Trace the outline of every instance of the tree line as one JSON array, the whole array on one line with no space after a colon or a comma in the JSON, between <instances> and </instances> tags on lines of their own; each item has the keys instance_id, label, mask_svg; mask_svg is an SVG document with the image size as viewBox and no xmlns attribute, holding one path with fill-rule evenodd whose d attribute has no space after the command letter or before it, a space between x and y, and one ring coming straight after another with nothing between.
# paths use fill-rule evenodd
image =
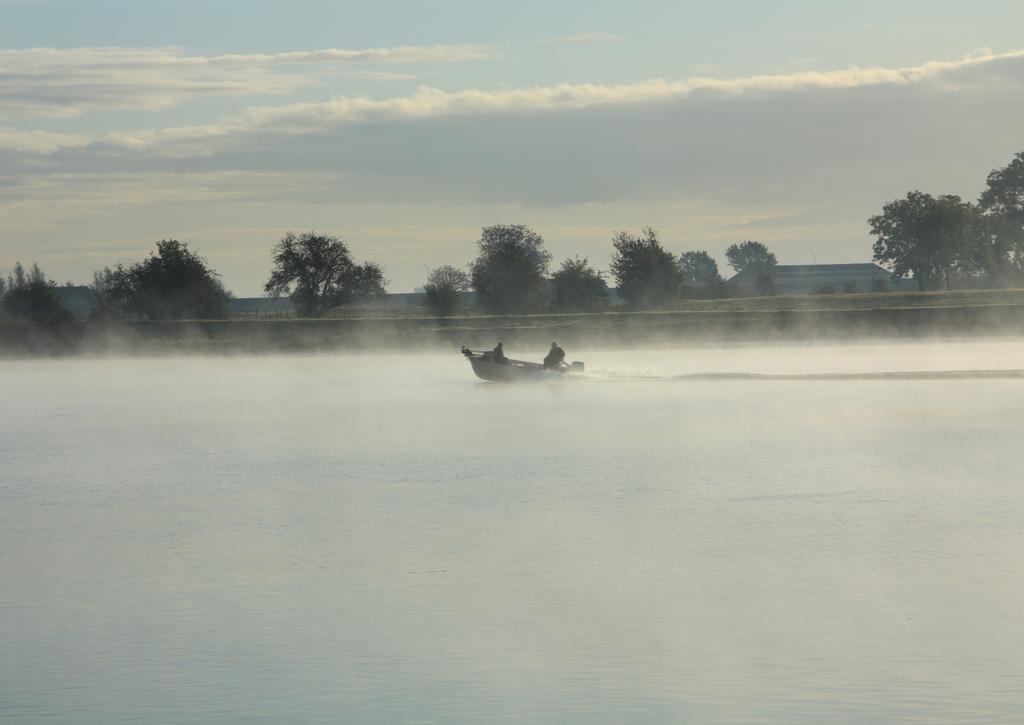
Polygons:
<instances>
[{"instance_id":1,"label":"tree line","mask_svg":"<svg viewBox=\"0 0 1024 725\"><path fill-rule=\"evenodd\" d=\"M921 290L951 289L961 287L1016 287L1024 283L1024 152L1020 152L1005 166L991 171L977 202L964 201L957 195L933 195L916 190L908 192L905 197L885 204L881 212L868 220L875 241L873 246L874 260L890 269L895 277L914 276Z\"/></svg>"},{"instance_id":2,"label":"tree line","mask_svg":"<svg viewBox=\"0 0 1024 725\"><path fill-rule=\"evenodd\" d=\"M540 234L525 225L485 226L478 241L478 255L465 270L447 264L431 271L425 283L424 303L434 314L451 315L463 302L463 293L473 290L476 304L483 311L502 314L545 311L590 312L606 309L611 299L605 273L594 268L586 258L567 259L552 273L550 255ZM141 261L96 270L89 288L93 319L117 319L131 313L150 320L226 318L231 297L214 269L185 242L172 239L156 242L155 251ZM381 266L373 261L357 263L343 239L314 232L286 234L272 249L272 271L263 289L270 298L288 297L302 315L317 318L338 307L385 294L386 281ZM637 236L624 231L613 236L610 274L624 303L634 309L660 308L687 296L706 298L725 296L727 290L715 260L705 251L688 251L677 257L662 247L655 230L647 226ZM0 279L0 296L5 313L43 318L62 314L57 285L35 265L27 273L19 262L6 282ZM732 245L726 253L732 267L738 271L757 268L768 280L777 261L762 243L749 241Z\"/></svg>"},{"instance_id":3,"label":"tree line","mask_svg":"<svg viewBox=\"0 0 1024 725\"><path fill-rule=\"evenodd\" d=\"M447 264L428 274L425 303L437 314L449 314L459 305L462 293L473 291L476 306L484 311L498 314L525 313L549 310L564 312L594 312L606 309L610 302L610 289L606 277L610 276L623 303L631 309L652 309L667 306L683 298L711 298L725 296L728 291L714 259L707 251L689 251L677 256L664 248L655 229L646 226L639 234L619 232L611 239L613 251L608 274L593 267L587 258L568 258L552 273L550 256L539 233L524 225L494 225L483 228L478 243L478 256L470 264L468 273ZM775 256L760 242L747 241L730 246L725 254L737 272L752 268L770 279L776 264Z\"/></svg>"}]
</instances>

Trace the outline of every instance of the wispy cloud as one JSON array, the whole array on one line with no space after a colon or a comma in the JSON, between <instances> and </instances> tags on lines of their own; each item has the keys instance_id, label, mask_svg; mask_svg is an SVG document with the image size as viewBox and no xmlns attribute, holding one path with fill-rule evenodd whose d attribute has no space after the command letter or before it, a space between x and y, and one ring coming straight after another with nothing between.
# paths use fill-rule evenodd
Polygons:
<instances>
[{"instance_id":1,"label":"wispy cloud","mask_svg":"<svg viewBox=\"0 0 1024 725\"><path fill-rule=\"evenodd\" d=\"M601 30L596 31L581 32L539 39L534 44L550 44L554 45L577 44L622 40L624 36L614 34Z\"/></svg>"},{"instance_id":2,"label":"wispy cloud","mask_svg":"<svg viewBox=\"0 0 1024 725\"><path fill-rule=\"evenodd\" d=\"M47 154L52 153L62 148L70 148L84 146L89 142L83 137L75 134L67 134L33 130L21 130L6 128L0 128L0 150L18 151L39 154Z\"/></svg>"},{"instance_id":3,"label":"wispy cloud","mask_svg":"<svg viewBox=\"0 0 1024 725\"><path fill-rule=\"evenodd\" d=\"M409 81L416 80L417 76L413 74L403 73L397 73L382 71L377 71L366 70L362 71L350 71L346 73L347 77L367 80L380 81Z\"/></svg>"},{"instance_id":4,"label":"wispy cloud","mask_svg":"<svg viewBox=\"0 0 1024 725\"><path fill-rule=\"evenodd\" d=\"M304 65L330 69L358 64L412 64L462 62L488 57L487 49L473 45L429 45L355 50L327 49L269 54L192 55L177 47L143 48L107 47L59 49L55 48L35 48L20 50L0 50L0 117L38 116L71 117L99 108L159 110L177 105L194 96L267 95L286 93L316 80L299 67Z\"/></svg>"}]
</instances>

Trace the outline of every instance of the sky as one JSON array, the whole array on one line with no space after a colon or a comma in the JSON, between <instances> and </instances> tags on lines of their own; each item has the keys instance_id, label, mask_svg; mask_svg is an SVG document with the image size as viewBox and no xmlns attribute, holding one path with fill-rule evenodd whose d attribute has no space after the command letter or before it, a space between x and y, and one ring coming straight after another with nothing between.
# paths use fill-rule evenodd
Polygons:
<instances>
[{"instance_id":1,"label":"sky","mask_svg":"<svg viewBox=\"0 0 1024 725\"><path fill-rule=\"evenodd\" d=\"M750 238L768 244L782 264L862 262L872 257L867 218L911 189L977 198L988 174L1024 148L1024 6L1019 0L964 2L898 0L833 3L778 0L586 2L347 2L336 0L0 0L0 271L36 261L57 282L87 283L96 268L143 259L165 237L191 242L238 296L258 296L270 271L271 248L284 233L314 230L345 239L356 259L380 262L393 292L413 290L435 266L471 262L482 225L525 223L543 235L556 261L585 256L599 269L608 269L613 234L652 226L670 251L708 250L725 269L724 249Z\"/></svg>"}]
</instances>

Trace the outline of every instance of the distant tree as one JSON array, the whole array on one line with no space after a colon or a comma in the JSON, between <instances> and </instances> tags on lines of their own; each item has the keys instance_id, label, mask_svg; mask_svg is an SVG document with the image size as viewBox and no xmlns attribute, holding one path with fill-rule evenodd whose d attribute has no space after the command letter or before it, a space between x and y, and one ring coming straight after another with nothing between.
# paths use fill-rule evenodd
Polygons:
<instances>
[{"instance_id":1,"label":"distant tree","mask_svg":"<svg viewBox=\"0 0 1024 725\"><path fill-rule=\"evenodd\" d=\"M1024 150L1016 154L1007 166L994 170L988 175L986 189L982 192L979 202L979 206L983 211L997 213L1006 216L1024 228Z\"/></svg>"},{"instance_id":2,"label":"distant tree","mask_svg":"<svg viewBox=\"0 0 1024 725\"><path fill-rule=\"evenodd\" d=\"M663 248L658 239L656 230L646 226L638 237L621 231L613 237L613 255L611 263L611 271L617 282L619 293L630 306L637 308L650 308L663 306L679 299L683 286L683 275L674 256Z\"/></svg>"},{"instance_id":3,"label":"distant tree","mask_svg":"<svg viewBox=\"0 0 1024 725\"><path fill-rule=\"evenodd\" d=\"M733 244L726 249L726 256L730 264L737 273L752 270L756 273L773 273L778 261L774 254L770 252L766 246L760 242L747 240L740 244Z\"/></svg>"},{"instance_id":4,"label":"distant tree","mask_svg":"<svg viewBox=\"0 0 1024 725\"><path fill-rule=\"evenodd\" d=\"M155 251L146 258L127 267L121 264L95 272L89 289L93 307L90 317L103 318L120 315L125 312L133 312L153 320L221 318L227 314L226 304L231 294L224 289L217 273L209 267L204 259L190 249L188 243L171 239L158 242Z\"/></svg>"},{"instance_id":5,"label":"distant tree","mask_svg":"<svg viewBox=\"0 0 1024 725\"><path fill-rule=\"evenodd\" d=\"M878 293L884 293L890 291L886 280L878 278L874 278L871 283L871 292Z\"/></svg>"},{"instance_id":6,"label":"distant tree","mask_svg":"<svg viewBox=\"0 0 1024 725\"><path fill-rule=\"evenodd\" d=\"M446 265L435 269L429 273L425 286L425 296L424 303L431 312L440 315L449 315L458 307L462 300L462 293L468 290L471 285L469 277L465 272L450 265Z\"/></svg>"},{"instance_id":7,"label":"distant tree","mask_svg":"<svg viewBox=\"0 0 1024 725\"><path fill-rule=\"evenodd\" d=\"M775 295L775 279L774 275L777 262L775 255L769 251L765 245L756 241L747 240L740 244L734 244L727 248L726 255L730 265L738 273L749 271L753 277L754 292L759 295Z\"/></svg>"},{"instance_id":8,"label":"distant tree","mask_svg":"<svg viewBox=\"0 0 1024 725\"><path fill-rule=\"evenodd\" d=\"M4 287L2 305L4 312L13 315L47 318L61 315L64 311L57 293L57 286L55 282L46 279L45 275L36 263L27 274L21 264L17 262Z\"/></svg>"},{"instance_id":9,"label":"distant tree","mask_svg":"<svg viewBox=\"0 0 1024 725\"><path fill-rule=\"evenodd\" d=\"M553 305L557 310L573 312L589 312L601 310L607 305L608 289L602 273L590 266L587 259L574 258L565 260L558 271L552 277Z\"/></svg>"},{"instance_id":10,"label":"distant tree","mask_svg":"<svg viewBox=\"0 0 1024 725\"><path fill-rule=\"evenodd\" d=\"M950 289L959 277L975 273L983 262L979 258L986 243L987 224L974 206L953 195L935 197L919 191L911 191L905 198L892 201L884 206L881 214L871 217L868 221L873 235L877 237L873 247L875 261L890 267L895 279L913 274L921 290Z\"/></svg>"},{"instance_id":11,"label":"distant tree","mask_svg":"<svg viewBox=\"0 0 1024 725\"><path fill-rule=\"evenodd\" d=\"M118 263L114 268L106 267L93 273L93 282L89 286L91 304L90 319L108 320L119 317L126 311L134 311L135 289L135 283L131 271Z\"/></svg>"},{"instance_id":12,"label":"distant tree","mask_svg":"<svg viewBox=\"0 0 1024 725\"><path fill-rule=\"evenodd\" d=\"M1024 270L1024 152L1019 152L1007 166L994 170L987 176L987 184L979 199L978 208L985 214L988 221L988 243L982 254L982 263L995 285L1018 283Z\"/></svg>"},{"instance_id":13,"label":"distant tree","mask_svg":"<svg viewBox=\"0 0 1024 725\"><path fill-rule=\"evenodd\" d=\"M489 312L502 313L516 313L532 311L542 307L547 297L547 276L551 255L544 248L544 239L537 233L525 225L492 225L482 229L481 237L478 242L479 254L471 266L471 279L478 305Z\"/></svg>"},{"instance_id":14,"label":"distant tree","mask_svg":"<svg viewBox=\"0 0 1024 725\"><path fill-rule=\"evenodd\" d=\"M690 251L681 253L679 263L688 294L695 297L712 298L721 296L724 292L724 282L719 272L716 260L707 251Z\"/></svg>"},{"instance_id":15,"label":"distant tree","mask_svg":"<svg viewBox=\"0 0 1024 725\"><path fill-rule=\"evenodd\" d=\"M359 265L354 262L345 242L338 238L313 232L299 234L287 233L273 249L273 271L264 289L273 299L288 294L292 302L307 316L320 317L333 308L385 293L384 287L386 283L381 267L372 261Z\"/></svg>"},{"instance_id":16,"label":"distant tree","mask_svg":"<svg viewBox=\"0 0 1024 725\"><path fill-rule=\"evenodd\" d=\"M171 239L157 242L155 253L127 269L127 281L130 290L129 303L131 309L153 320L218 318L226 315L226 306L229 295L220 281L217 273L208 267L206 261L190 249L187 243Z\"/></svg>"}]
</instances>

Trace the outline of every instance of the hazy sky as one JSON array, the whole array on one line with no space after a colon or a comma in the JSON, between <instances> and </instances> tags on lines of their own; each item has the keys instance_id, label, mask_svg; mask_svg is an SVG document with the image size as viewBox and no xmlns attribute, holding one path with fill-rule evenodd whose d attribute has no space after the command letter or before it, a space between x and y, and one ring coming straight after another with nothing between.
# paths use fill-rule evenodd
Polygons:
<instances>
[{"instance_id":1,"label":"hazy sky","mask_svg":"<svg viewBox=\"0 0 1024 725\"><path fill-rule=\"evenodd\" d=\"M844 2L689 2L378 2L225 0L0 0L0 270L36 260L56 280L88 281L94 268L142 258L161 237L192 241L237 295L257 295L269 272L269 249L284 232L314 229L346 238L357 258L380 261L395 292L421 285L428 267L469 262L482 224L520 222L544 235L557 261L578 254L607 269L612 233L652 225L670 250L707 249L721 260L726 245L749 238L764 241L786 263L864 261L871 257L866 217L912 188L976 198L987 173L1024 149L1024 7L1021 0Z\"/></svg>"}]
</instances>

